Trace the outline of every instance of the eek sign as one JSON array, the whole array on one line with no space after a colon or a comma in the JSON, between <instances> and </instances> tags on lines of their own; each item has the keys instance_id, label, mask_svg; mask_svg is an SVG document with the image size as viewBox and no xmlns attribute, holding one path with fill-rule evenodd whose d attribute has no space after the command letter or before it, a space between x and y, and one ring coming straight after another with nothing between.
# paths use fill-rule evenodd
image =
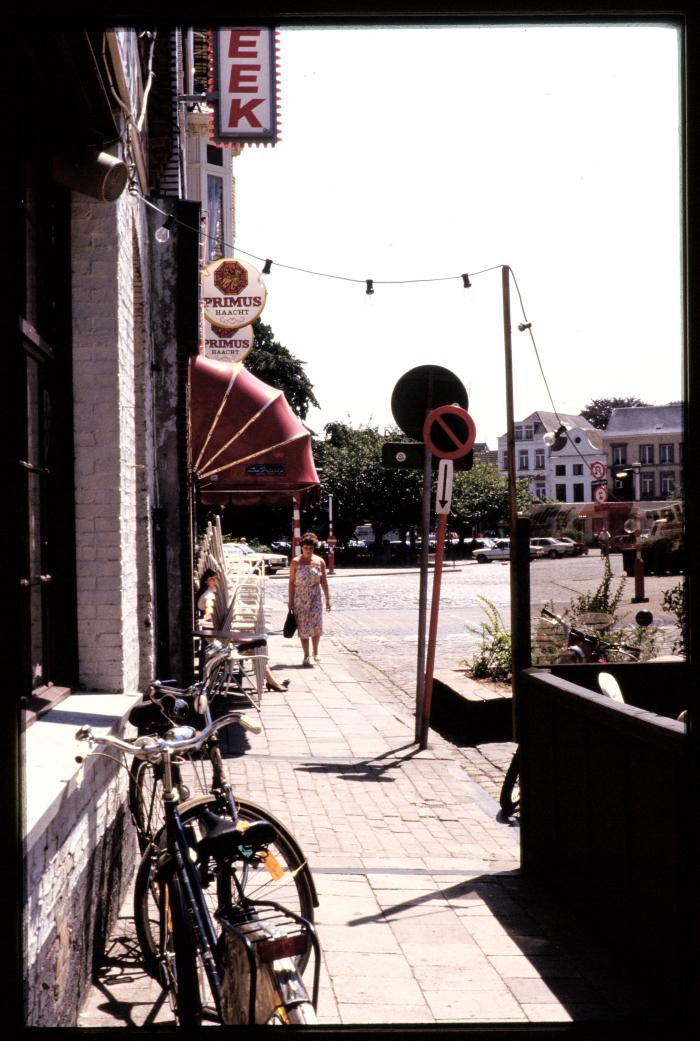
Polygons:
<instances>
[{"instance_id":1,"label":"eek sign","mask_svg":"<svg viewBox=\"0 0 700 1041\"><path fill-rule=\"evenodd\" d=\"M222 28L213 33L213 92L210 96L215 108L214 139L221 143L276 143L278 138L277 125L277 37L274 28Z\"/></svg>"}]
</instances>

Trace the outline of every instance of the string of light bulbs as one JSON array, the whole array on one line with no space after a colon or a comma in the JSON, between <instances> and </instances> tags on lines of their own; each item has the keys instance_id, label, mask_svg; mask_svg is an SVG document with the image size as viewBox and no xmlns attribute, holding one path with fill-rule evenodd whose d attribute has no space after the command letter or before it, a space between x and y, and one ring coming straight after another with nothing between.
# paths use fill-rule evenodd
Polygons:
<instances>
[{"instance_id":1,"label":"string of light bulbs","mask_svg":"<svg viewBox=\"0 0 700 1041\"><path fill-rule=\"evenodd\" d=\"M374 294L374 285L399 285L432 283L461 280L464 289L472 288L471 279L501 269L503 265L494 265L467 273L437 277L388 280L364 279L304 268L275 261L249 252L226 242L221 242L221 247L233 256L237 253L263 264L262 274L269 275L273 266L315 277L322 277L355 284L364 284L367 296ZM155 232L155 239L162 244L168 240L172 228L176 225L219 244L219 239L202 228L196 228L162 209L142 194L133 182L129 187L130 195L164 217L164 222ZM513 269L508 269L517 293L523 320L517 327L520 332L528 332L544 384L559 427L556 434L566 433L566 428L556 407L544 370L532 329L532 324L527 318L521 291ZM592 472L592 464L587 460L573 440L568 440L584 464Z\"/></svg>"}]
</instances>

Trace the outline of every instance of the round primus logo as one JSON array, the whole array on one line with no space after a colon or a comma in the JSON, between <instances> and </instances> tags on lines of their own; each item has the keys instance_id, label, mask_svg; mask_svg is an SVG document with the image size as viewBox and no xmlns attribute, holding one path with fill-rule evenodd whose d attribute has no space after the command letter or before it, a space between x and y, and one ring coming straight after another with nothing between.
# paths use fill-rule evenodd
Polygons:
<instances>
[{"instance_id":1,"label":"round primus logo","mask_svg":"<svg viewBox=\"0 0 700 1041\"><path fill-rule=\"evenodd\" d=\"M259 271L245 261L229 258L224 258L208 265L202 270L201 285L201 294L204 317L211 325L226 329L237 329L250 324L261 314L266 301L266 289Z\"/></svg>"}]
</instances>

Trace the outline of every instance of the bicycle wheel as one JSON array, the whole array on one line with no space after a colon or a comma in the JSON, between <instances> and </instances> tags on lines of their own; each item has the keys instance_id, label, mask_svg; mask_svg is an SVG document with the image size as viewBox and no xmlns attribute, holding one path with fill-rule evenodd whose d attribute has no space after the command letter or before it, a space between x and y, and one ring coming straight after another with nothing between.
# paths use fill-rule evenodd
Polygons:
<instances>
[{"instance_id":1,"label":"bicycle wheel","mask_svg":"<svg viewBox=\"0 0 700 1041\"><path fill-rule=\"evenodd\" d=\"M173 1009L180 1027L197 1028L202 1022L202 1007L197 959L197 949L196 940L186 912L180 880L172 873L162 880L161 889L163 897L160 921L160 947L163 970L161 980L165 985L171 999Z\"/></svg>"},{"instance_id":2,"label":"bicycle wheel","mask_svg":"<svg viewBox=\"0 0 700 1041\"><path fill-rule=\"evenodd\" d=\"M501 790L499 801L501 809L506 816L511 816L519 809L520 803L520 760L519 749L516 749L505 776Z\"/></svg>"},{"instance_id":3,"label":"bicycle wheel","mask_svg":"<svg viewBox=\"0 0 700 1041\"><path fill-rule=\"evenodd\" d=\"M259 806L246 800L236 800L240 822L248 823L262 820L273 824L277 833L275 841L268 847L273 858L268 868L261 864L245 866L239 875L244 891L249 898L271 898L311 922L318 902L310 870L294 838L281 823ZM152 847L145 852L137 871L134 888L134 913L136 933L141 947L146 972L158 978L158 959L155 939L159 917L160 894L156 872L159 850L165 846L165 836L161 830L154 838ZM197 814L204 808L222 813L228 808L213 796L198 796L181 805L180 817L194 847L202 833ZM219 904L231 899L230 889L222 892L212 879L204 892L212 919ZM308 951L299 958L300 972L304 969L309 957Z\"/></svg>"},{"instance_id":4,"label":"bicycle wheel","mask_svg":"<svg viewBox=\"0 0 700 1041\"><path fill-rule=\"evenodd\" d=\"M163 775L162 766L134 758L130 766L129 789L129 807L136 829L140 852L143 854L155 834L160 831L164 824L163 797L162 779ZM189 797L189 790L183 782L178 765L174 763L172 769L175 784L183 801Z\"/></svg>"}]
</instances>

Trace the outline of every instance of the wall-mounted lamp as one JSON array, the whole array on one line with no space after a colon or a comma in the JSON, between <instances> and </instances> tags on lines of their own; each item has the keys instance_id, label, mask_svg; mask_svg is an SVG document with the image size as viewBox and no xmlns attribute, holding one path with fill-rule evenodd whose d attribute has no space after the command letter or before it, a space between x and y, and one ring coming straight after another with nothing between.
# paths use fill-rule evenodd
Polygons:
<instances>
[{"instance_id":1,"label":"wall-mounted lamp","mask_svg":"<svg viewBox=\"0 0 700 1041\"><path fill-rule=\"evenodd\" d=\"M175 222L174 217L170 214L166 219L162 225L154 232L154 237L156 241L162 244L168 241L170 237L170 232Z\"/></svg>"},{"instance_id":2,"label":"wall-mounted lamp","mask_svg":"<svg viewBox=\"0 0 700 1041\"><path fill-rule=\"evenodd\" d=\"M57 182L70 190L79 192L104 202L113 202L122 194L128 183L128 168L123 160L92 147L87 148L76 154L58 156L53 159L52 168L52 177Z\"/></svg>"}]
</instances>

